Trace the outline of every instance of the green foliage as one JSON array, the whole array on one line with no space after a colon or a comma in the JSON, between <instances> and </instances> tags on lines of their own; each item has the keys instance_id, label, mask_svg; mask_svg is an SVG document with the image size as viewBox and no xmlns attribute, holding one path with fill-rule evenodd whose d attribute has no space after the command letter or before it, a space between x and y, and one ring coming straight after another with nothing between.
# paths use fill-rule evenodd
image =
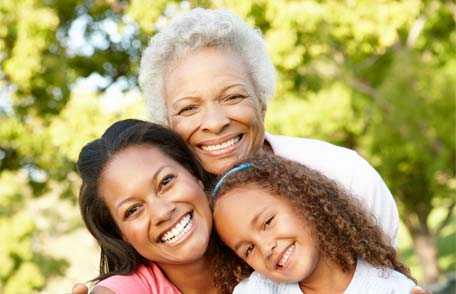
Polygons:
<instances>
[{"instance_id":1,"label":"green foliage","mask_svg":"<svg viewBox=\"0 0 456 294\"><path fill-rule=\"evenodd\" d=\"M219 7L228 6L262 29L272 58L278 70L279 82L277 96L269 107L266 123L268 130L285 134L318 138L353 148L366 157L379 170L398 201L402 218L413 240L419 237L438 238L451 221L456 201L456 141L456 70L456 7L449 1L264 1L258 0L239 3L235 1L220 1L213 5ZM437 261L422 255L423 248L415 248L423 269L433 267ZM446 252L442 244L440 267L446 270L455 269L447 262L443 262ZM426 272L418 277L428 282L435 281L437 277ZM431 222L433 213L438 208L443 216L437 223Z\"/></svg>"},{"instance_id":2,"label":"green foliage","mask_svg":"<svg viewBox=\"0 0 456 294\"><path fill-rule=\"evenodd\" d=\"M50 225L61 222L59 214L47 214L33 208L38 200L58 194L62 202L75 203L79 182L75 173L75 160L82 145L97 136L114 120L125 117L144 117L143 103L135 93L140 54L150 35L156 32L157 24L165 22L176 13L196 6L229 8L263 31L271 57L278 71L278 89L275 99L269 107L266 122L268 130L277 133L318 138L356 149L379 170L398 201L402 217L411 235L427 230L434 239L441 235L439 265L444 271L455 269L454 254L447 253L449 245L454 238L454 217L451 213L456 187L455 154L456 94L456 7L452 1L418 0L390 1L292 1L278 0L153 1L7 0L0 3L0 293L32 292L42 289L53 275L63 275L68 265L65 261L46 254L41 236L66 232L72 225L49 229ZM97 83L80 82L85 78L102 80ZM122 89L122 94L112 94L115 87ZM48 219L48 225L41 224L41 219Z\"/></svg>"},{"instance_id":3,"label":"green foliage","mask_svg":"<svg viewBox=\"0 0 456 294\"><path fill-rule=\"evenodd\" d=\"M273 133L278 133L296 136L317 138L352 147L352 137L361 131L362 123L361 119L356 117L355 113L352 106L352 90L345 85L339 82L335 83L324 89L316 93L312 92L308 93L306 99L302 99L298 94L296 97L291 96L284 99L278 99L272 102L270 106L266 124L267 129Z\"/></svg>"},{"instance_id":4,"label":"green foliage","mask_svg":"<svg viewBox=\"0 0 456 294\"><path fill-rule=\"evenodd\" d=\"M377 157L377 167L387 179L395 179L390 181L390 186L395 192L396 197L400 198L405 214L422 214L429 215L429 210L437 203L432 203L434 198L438 196L439 205L449 205L450 196L455 195L456 189L454 174L454 165L456 145L454 139L454 122L456 118L455 106L456 96L456 72L454 68L454 60L442 67L423 62L416 53L405 50L396 54L392 65L383 84L379 88L378 96L382 98L382 105L374 105L374 111L378 112L370 123L365 139L364 148L370 152L370 157ZM413 181L413 185L408 184Z\"/></svg>"}]
</instances>

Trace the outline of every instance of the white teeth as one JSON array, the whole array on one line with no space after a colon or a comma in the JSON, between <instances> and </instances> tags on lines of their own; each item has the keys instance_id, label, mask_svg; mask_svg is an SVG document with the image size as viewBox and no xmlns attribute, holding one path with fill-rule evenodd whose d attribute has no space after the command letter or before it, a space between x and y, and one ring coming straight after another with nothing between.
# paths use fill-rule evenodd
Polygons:
<instances>
[{"instance_id":1,"label":"white teeth","mask_svg":"<svg viewBox=\"0 0 456 294\"><path fill-rule=\"evenodd\" d=\"M240 141L241 136L238 136L225 142L220 144L212 145L202 145L201 148L206 151L215 151L223 149L231 146L235 144Z\"/></svg>"},{"instance_id":2,"label":"white teeth","mask_svg":"<svg viewBox=\"0 0 456 294\"><path fill-rule=\"evenodd\" d=\"M190 213L189 213L183 217L182 218L174 227L169 230L161 237L161 241L165 243L173 243L173 242L178 240L179 238L190 230L192 226L192 217Z\"/></svg>"},{"instance_id":3,"label":"white teeth","mask_svg":"<svg viewBox=\"0 0 456 294\"><path fill-rule=\"evenodd\" d=\"M279 266L284 266L287 262L291 255L294 249L295 245L291 245L286 251L281 258L278 263Z\"/></svg>"}]
</instances>

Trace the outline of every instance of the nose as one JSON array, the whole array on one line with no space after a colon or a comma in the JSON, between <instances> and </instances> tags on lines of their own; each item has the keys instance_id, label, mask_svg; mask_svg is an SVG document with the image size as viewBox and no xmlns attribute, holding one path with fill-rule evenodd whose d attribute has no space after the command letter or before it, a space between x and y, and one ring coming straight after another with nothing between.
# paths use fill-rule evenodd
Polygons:
<instances>
[{"instance_id":1,"label":"nose","mask_svg":"<svg viewBox=\"0 0 456 294\"><path fill-rule=\"evenodd\" d=\"M156 199L150 204L151 210L151 224L157 227L163 224L172 219L173 216L177 209L174 203L166 200L164 199Z\"/></svg>"},{"instance_id":2,"label":"nose","mask_svg":"<svg viewBox=\"0 0 456 294\"><path fill-rule=\"evenodd\" d=\"M229 124L230 120L227 116L222 105L215 104L207 107L202 123L202 129L207 132L212 132L210 133L218 134L222 132Z\"/></svg>"},{"instance_id":3,"label":"nose","mask_svg":"<svg viewBox=\"0 0 456 294\"><path fill-rule=\"evenodd\" d=\"M270 260L271 262L272 257L274 254L275 249L277 246L277 244L274 239L273 241L272 239L270 240L263 240L263 241L259 247L260 251L268 264Z\"/></svg>"}]
</instances>

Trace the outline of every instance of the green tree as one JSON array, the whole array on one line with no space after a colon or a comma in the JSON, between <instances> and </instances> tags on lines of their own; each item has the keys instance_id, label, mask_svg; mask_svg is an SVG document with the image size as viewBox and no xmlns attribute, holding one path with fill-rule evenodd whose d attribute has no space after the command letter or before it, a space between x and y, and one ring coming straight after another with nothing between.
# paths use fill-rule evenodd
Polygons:
<instances>
[{"instance_id":1,"label":"green tree","mask_svg":"<svg viewBox=\"0 0 456 294\"><path fill-rule=\"evenodd\" d=\"M44 254L40 237L50 226L43 226L38 219L34 204L36 200L53 194L74 205L79 184L75 171L76 156L82 145L102 132L113 120L129 116L144 116L141 101L134 93L137 88L136 78L141 50L160 26L176 13L196 6L229 8L262 30L279 77L277 94L267 113L267 127L271 132L319 138L356 149L380 171L398 201L402 218L412 236L427 282L436 280L440 270L456 269L456 260L445 268L437 262L438 255L435 239L452 221L456 185L455 156L456 31L455 27L456 7L452 1L420 0L388 1L315 1L256 0L244 1L222 0L207 1L85 0L0 0L0 265L0 293L30 292L42 289L53 275L63 274L68 263ZM62 222L54 214L41 216L53 225ZM436 210L443 212L437 221L429 222ZM124 94L114 98L113 88L120 89ZM108 104L125 105L109 111ZM64 229L54 230L59 235L69 228Z\"/></svg>"},{"instance_id":2,"label":"green tree","mask_svg":"<svg viewBox=\"0 0 456 294\"><path fill-rule=\"evenodd\" d=\"M39 198L59 195L62 201L69 201L75 205L77 191L80 183L75 173L76 156L82 145L101 133L112 121L127 116L139 116L142 105L138 99L134 107L126 107L116 112L104 111L109 86L116 85L127 92L136 86L136 69L139 65L140 49L145 38L140 29L125 16L125 5L115 1L102 1L54 0L50 1L28 0L0 2L0 237L0 293L27 293L42 289L51 277L62 274L68 265L65 260L53 258L44 253L43 235L53 234L63 234L72 225L58 226L60 220L55 212L37 211L34 206ZM76 91L81 78L97 77L101 80L92 91ZM81 45L76 42L78 37L83 38ZM43 218L49 224L43 225Z\"/></svg>"},{"instance_id":3,"label":"green tree","mask_svg":"<svg viewBox=\"0 0 456 294\"><path fill-rule=\"evenodd\" d=\"M440 270L437 261L438 254L436 244L438 235L449 223L453 214L456 201L454 197L456 189L455 167L456 157L455 131L456 113L456 82L455 59L443 65L436 65L431 62L423 61L421 55L404 48L394 56L393 62L382 85L378 89L377 97L382 97L382 105L372 105L374 113L362 142L363 148L376 165L378 169L389 181L389 185L399 202L404 222L412 237L426 280L433 282L439 278ZM430 223L431 214L436 207L444 210L444 216L433 227Z\"/></svg>"}]
</instances>

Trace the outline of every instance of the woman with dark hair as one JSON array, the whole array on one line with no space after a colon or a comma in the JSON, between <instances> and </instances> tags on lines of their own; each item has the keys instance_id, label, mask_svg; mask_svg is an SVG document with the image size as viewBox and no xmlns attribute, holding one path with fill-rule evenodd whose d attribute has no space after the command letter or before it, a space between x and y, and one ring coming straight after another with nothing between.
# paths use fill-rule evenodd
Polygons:
<instances>
[{"instance_id":1,"label":"woman with dark hair","mask_svg":"<svg viewBox=\"0 0 456 294\"><path fill-rule=\"evenodd\" d=\"M115 123L105 131L102 137L85 145L80 154L77 165L82 181L79 200L81 212L86 226L101 246L100 275L94 280L99 281L93 293L216 293L210 258L214 254L210 244L212 228L212 218L204 187L208 182L209 178L185 143L172 131L155 124L130 119Z\"/></svg>"}]
</instances>

